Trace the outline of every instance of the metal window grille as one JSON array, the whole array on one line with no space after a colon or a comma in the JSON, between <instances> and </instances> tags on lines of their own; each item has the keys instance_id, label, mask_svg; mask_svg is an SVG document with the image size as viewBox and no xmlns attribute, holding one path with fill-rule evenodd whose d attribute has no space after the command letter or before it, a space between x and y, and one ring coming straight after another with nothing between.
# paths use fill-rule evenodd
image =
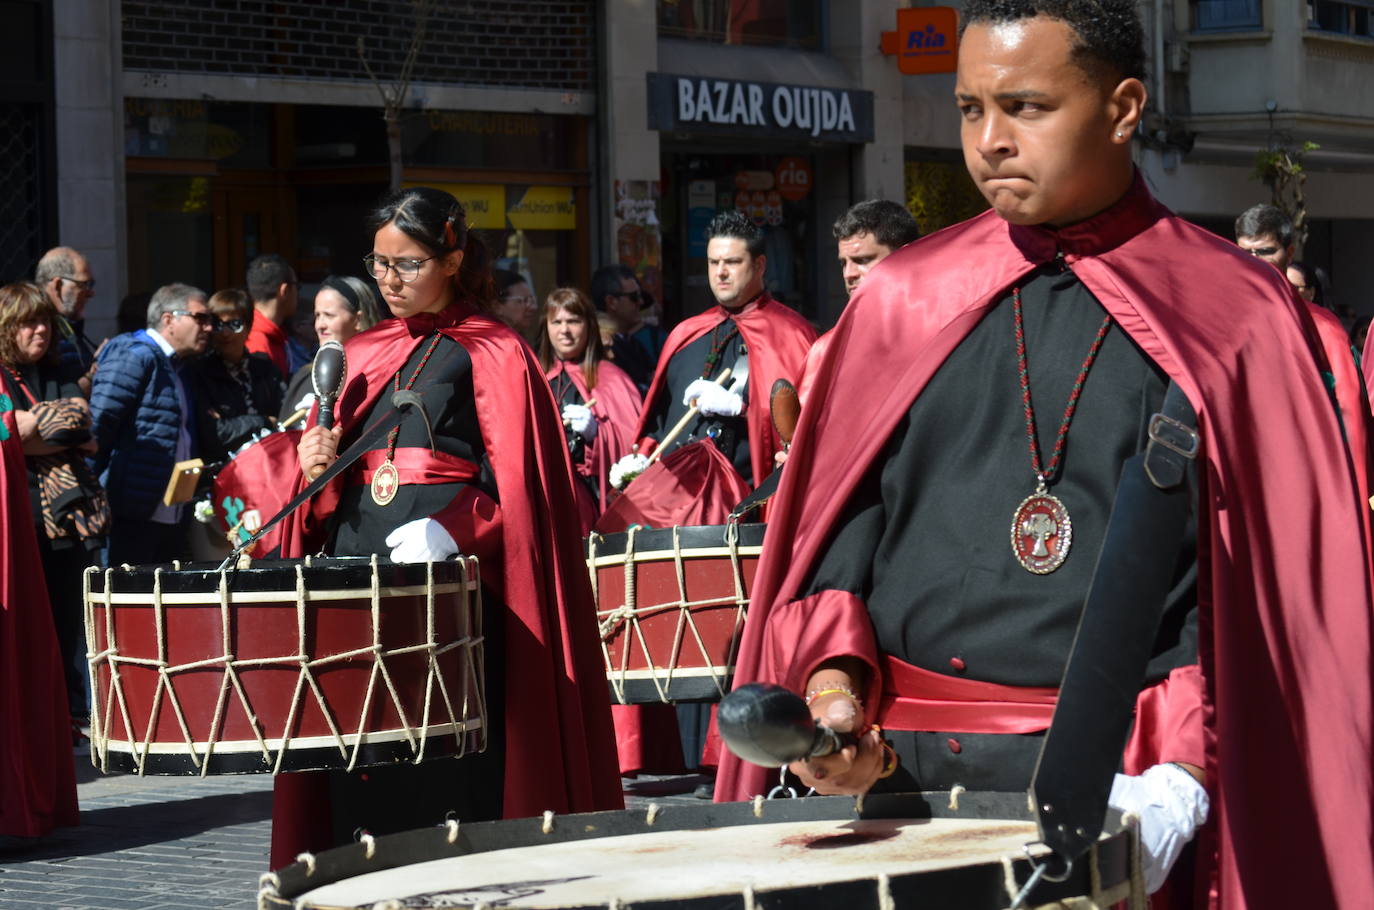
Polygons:
<instances>
[{"instance_id":1,"label":"metal window grille","mask_svg":"<svg viewBox=\"0 0 1374 910\"><path fill-rule=\"evenodd\" d=\"M1374 0L1344 0L1337 2L1330 0L1315 0L1308 4L1310 29L1363 37L1374 37Z\"/></svg>"},{"instance_id":2,"label":"metal window grille","mask_svg":"<svg viewBox=\"0 0 1374 910\"><path fill-rule=\"evenodd\" d=\"M0 282L6 283L30 277L32 267L44 250L44 209L42 203L42 165L39 146L41 110L37 105L0 104Z\"/></svg>"},{"instance_id":3,"label":"metal window grille","mask_svg":"<svg viewBox=\"0 0 1374 910\"><path fill-rule=\"evenodd\" d=\"M381 79L394 78L408 50L415 23L415 6L408 0L122 0L123 63L128 70L236 74L334 80L367 80L356 51L358 39L364 40L370 65ZM438 0L433 5L414 75L414 82L590 91L594 88L594 0Z\"/></svg>"}]
</instances>

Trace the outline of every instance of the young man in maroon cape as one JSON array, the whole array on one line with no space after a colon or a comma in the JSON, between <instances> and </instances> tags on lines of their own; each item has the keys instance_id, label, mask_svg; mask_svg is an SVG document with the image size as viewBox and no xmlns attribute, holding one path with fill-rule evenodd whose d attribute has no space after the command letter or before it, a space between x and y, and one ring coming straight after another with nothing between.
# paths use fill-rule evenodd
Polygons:
<instances>
[{"instance_id":1,"label":"young man in maroon cape","mask_svg":"<svg viewBox=\"0 0 1374 910\"><path fill-rule=\"evenodd\" d=\"M1132 165L1129 143L1145 107L1143 35L1132 0L971 0L966 4L956 89L966 164L994 210L899 250L870 272L836 328L814 384L824 406L805 407L775 501L734 682L773 681L808 695L813 716L860 733L859 745L791 768L822 792L860 793L874 787L1024 790L1049 718L1124 460L1138 452L1170 382L1186 395L1198 417L1195 515L1182 540L1140 542L1176 551L1173 584L1111 803L1141 813L1148 888L1158 888L1183 844L1209 819L1198 840L1196 882L1182 882L1182 904L1240 907L1362 906L1374 892L1374 783L1371 779L1371 581L1369 507L1360 500L1356 463L1321 373L1328 369L1309 316L1275 270L1169 212L1153 198ZM767 791L766 771L723 757L716 798L739 799Z\"/></svg>"},{"instance_id":2,"label":"young man in maroon cape","mask_svg":"<svg viewBox=\"0 0 1374 910\"><path fill-rule=\"evenodd\" d=\"M13 404L7 395L0 394L0 750L4 770L0 777L0 847L15 847L60 827L78 825L78 809L66 686L30 509L27 476Z\"/></svg>"},{"instance_id":3,"label":"young man in maroon cape","mask_svg":"<svg viewBox=\"0 0 1374 910\"><path fill-rule=\"evenodd\" d=\"M764 287L766 264L763 233L743 214L734 210L718 214L707 227L707 257L709 278L718 306L681 322L670 334L645 399L636 434L640 454L650 453L694 403L699 413L670 445L669 450L709 437L742 478L755 487L774 471L774 454L783 447L770 418L768 400L776 379L798 382L807 353L817 334L811 324L789 307L774 300ZM619 464L634 471L637 456L631 454ZM715 382L727 368L732 374L722 385ZM737 375L748 371L742 384Z\"/></svg>"},{"instance_id":4,"label":"young man in maroon cape","mask_svg":"<svg viewBox=\"0 0 1374 910\"><path fill-rule=\"evenodd\" d=\"M481 298L480 241L465 242L462 208L448 193L419 187L398 192L376 212L372 268L388 306L396 317L350 339L345 348L350 372L335 408L334 430L310 425L299 447L301 471L332 463L337 453L387 412L394 388L409 388L421 397L426 413L407 413L398 429L326 486L283 527L281 552L290 558L328 547L336 555L379 553L399 562L441 560L458 553L479 557L487 619L484 625L488 747L484 754L361 770L281 775L276 782L272 866L288 864L300 850L332 846L356 824L376 834L442 822L446 810L468 821L620 808L621 797L604 671L596 637L595 610L580 548L572 468L550 389L528 345L510 329L475 308Z\"/></svg>"}]
</instances>

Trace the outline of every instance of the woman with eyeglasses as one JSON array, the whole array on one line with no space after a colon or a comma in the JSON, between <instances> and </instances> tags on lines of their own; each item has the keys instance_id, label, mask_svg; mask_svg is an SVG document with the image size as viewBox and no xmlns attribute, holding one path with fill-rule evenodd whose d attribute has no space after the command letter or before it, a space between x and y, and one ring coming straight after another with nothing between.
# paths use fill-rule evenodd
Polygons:
<instances>
[{"instance_id":1,"label":"woman with eyeglasses","mask_svg":"<svg viewBox=\"0 0 1374 910\"><path fill-rule=\"evenodd\" d=\"M493 272L496 295L496 304L491 314L508 325L529 342L537 344L537 334L539 309L537 300L530 285L522 275L512 270L498 269Z\"/></svg>"},{"instance_id":2,"label":"woman with eyeglasses","mask_svg":"<svg viewBox=\"0 0 1374 910\"><path fill-rule=\"evenodd\" d=\"M490 315L495 300L485 247L468 229L462 205L436 188L406 188L387 197L371 217L371 251L364 260L393 316L346 342L347 378L335 408L336 426L327 431L311 420L298 448L301 490L316 468L332 465L375 421L391 419L393 391L409 389L424 403L400 416L399 426L320 490L283 531L282 554L290 558L323 550L333 556L376 554L407 562L442 560L459 553L478 556L483 587L488 749L484 754L380 768L278 776L271 865L284 866L301 851L331 847L359 827L376 834L442 823L447 812L463 821L616 808L622 803L604 675L576 519L573 478L557 409L532 350L513 331Z\"/></svg>"},{"instance_id":3,"label":"woman with eyeglasses","mask_svg":"<svg viewBox=\"0 0 1374 910\"><path fill-rule=\"evenodd\" d=\"M377 324L381 317L375 286L351 275L329 275L322 283L314 298L314 327L319 345L329 341L345 343L355 335ZM296 372L289 382L279 415L279 420L284 421L304 409L308 411L315 401L312 379L312 363L307 363Z\"/></svg>"},{"instance_id":4,"label":"woman with eyeglasses","mask_svg":"<svg viewBox=\"0 0 1374 910\"><path fill-rule=\"evenodd\" d=\"M27 469L29 505L61 652L74 739L87 712L85 652L81 579L107 534L110 515L105 493L85 459L95 452L89 404L78 384L84 370L77 361L62 361L57 350L59 315L49 298L35 283L19 282L0 288L0 390L11 402Z\"/></svg>"},{"instance_id":5,"label":"woman with eyeglasses","mask_svg":"<svg viewBox=\"0 0 1374 910\"><path fill-rule=\"evenodd\" d=\"M588 297L578 289L564 287L550 293L544 306L544 330L539 341L538 356L560 408L570 454L583 486L579 491L584 506L582 534L586 534L604 507L610 488L608 473L613 462L632 448L641 402L638 389L626 373L607 359L598 328L597 314Z\"/></svg>"},{"instance_id":6,"label":"woman with eyeglasses","mask_svg":"<svg viewBox=\"0 0 1374 910\"><path fill-rule=\"evenodd\" d=\"M210 453L213 458L221 459L267 429L276 427L276 415L282 406L283 386L276 367L266 355L248 352L245 345L254 317L254 306L246 291L236 288L219 290L209 298L207 306L215 322L209 350L200 358L190 363L197 402L213 427L220 451Z\"/></svg>"}]
</instances>

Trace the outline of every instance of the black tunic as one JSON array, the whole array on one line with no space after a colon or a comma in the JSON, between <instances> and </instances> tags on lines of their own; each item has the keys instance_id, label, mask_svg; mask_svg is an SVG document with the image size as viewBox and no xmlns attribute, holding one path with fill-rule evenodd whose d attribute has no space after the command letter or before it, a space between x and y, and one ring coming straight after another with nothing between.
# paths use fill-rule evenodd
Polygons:
<instances>
[{"instance_id":1,"label":"black tunic","mask_svg":"<svg viewBox=\"0 0 1374 910\"><path fill-rule=\"evenodd\" d=\"M394 833L438 823L446 811L463 820L499 819L503 800L504 726L499 710L488 713L488 747L485 753L427 761L417 766L405 763L353 771L328 772L335 844L350 843L357 828L376 834ZM477 419L470 355L461 345L444 335L411 388L420 394L431 423L437 450L480 465L482 472L475 484L495 501L498 495ZM347 486L335 514L338 526L331 552L335 555L389 554L384 538L399 525L432 515L448 505L466 484L456 483L401 484L392 502L378 507L365 484ZM504 604L483 584L484 663L487 705L504 704ZM401 420L397 448L430 448L429 436L420 415L410 412ZM401 387L405 386L433 339L424 339L399 371ZM390 391L380 396L361 425L369 428L390 406ZM376 448L386 449L385 439Z\"/></svg>"},{"instance_id":2,"label":"black tunic","mask_svg":"<svg viewBox=\"0 0 1374 910\"><path fill-rule=\"evenodd\" d=\"M419 393L427 409L437 450L479 465L483 474L475 483L494 500L498 498L476 414L470 357L461 345L442 335L439 342L412 388ZM351 484L345 488L336 515L338 526L331 552L339 556L390 552L383 541L392 530L414 519L429 517L444 508L458 495L465 483L401 484L393 500L382 507L373 501L367 485ZM430 439L420 415L408 412L401 421L397 448L430 448ZM399 372L403 389L431 343L428 339L419 345ZM362 424L369 427L390 407L390 393L381 394ZM376 447L383 450L388 446L384 438Z\"/></svg>"},{"instance_id":3,"label":"black tunic","mask_svg":"<svg viewBox=\"0 0 1374 910\"><path fill-rule=\"evenodd\" d=\"M655 404L655 420L651 422L649 435L659 441L689 409L681 400L690 382L703 377L703 370L715 338L724 338L735 327L732 319L725 319L713 333L709 332L684 346L673 355L666 368L665 389ZM744 479L753 478L746 413L736 417L709 417L699 415L690 422L668 451L703 438L711 438ZM716 379L724 369L737 367L741 353L748 352L742 336L737 331L722 348L720 356L705 378ZM741 395L742 400L748 402L748 383L736 388L732 377L724 385Z\"/></svg>"},{"instance_id":4,"label":"black tunic","mask_svg":"<svg viewBox=\"0 0 1374 910\"><path fill-rule=\"evenodd\" d=\"M1013 686L1056 687L1060 682L1113 501L1122 461L1144 448L1148 419L1161 407L1168 379L1119 328L1112 327L1090 372L1070 428L1060 470L1049 489L1064 502L1074 525L1073 546L1063 566L1045 576L1023 570L1010 550L1012 513L1035 488L1018 377L1010 294L983 318L940 368L889 439L886 454L863 483L806 590L833 589L854 593L867 603L881 650L925 670ZM1022 287L1028 367L1042 461L1047 467L1069 394L1105 312L1072 272L1051 266L1034 273ZM986 789L1023 789L1028 783L1040 737L931 733L895 738L906 770L917 771L922 787L964 786ZM1195 597L1196 562L1195 529L1191 524L1180 548L1168 609L1149 672L1152 681L1196 660Z\"/></svg>"}]
</instances>

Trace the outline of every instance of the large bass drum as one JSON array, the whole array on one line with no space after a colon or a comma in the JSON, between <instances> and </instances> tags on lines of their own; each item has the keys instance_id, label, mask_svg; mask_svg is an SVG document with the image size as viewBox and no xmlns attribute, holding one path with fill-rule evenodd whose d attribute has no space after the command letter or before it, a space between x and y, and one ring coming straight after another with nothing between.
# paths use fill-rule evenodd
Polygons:
<instances>
[{"instance_id":1,"label":"large bass drum","mask_svg":"<svg viewBox=\"0 0 1374 910\"><path fill-rule=\"evenodd\" d=\"M467 907L692 910L843 907L849 910L1006 908L1046 854L1043 847L1027 847L1038 835L1027 814L1026 794L963 793L868 795L859 815L854 798L834 797L666 807L589 814L443 826L378 838L308 857L263 878L259 910L400 910ZM1074 908L1105 908L1126 900L1134 910L1146 908L1133 832L1114 817L1103 836L1060 882L1042 878L1029 893L1027 907L1059 900Z\"/></svg>"},{"instance_id":2,"label":"large bass drum","mask_svg":"<svg viewBox=\"0 0 1374 910\"><path fill-rule=\"evenodd\" d=\"M457 755L486 748L480 587L476 558L425 564L397 564L375 557L260 561L239 570L192 564L87 570L85 585L85 617L92 691L92 761L99 769L154 774L248 773L355 767Z\"/></svg>"},{"instance_id":3,"label":"large bass drum","mask_svg":"<svg viewBox=\"0 0 1374 910\"><path fill-rule=\"evenodd\" d=\"M596 601L600 637L612 699L619 704L717 701L728 692L764 535L763 523L631 530L609 535L592 534L586 541L587 562Z\"/></svg>"}]
</instances>

